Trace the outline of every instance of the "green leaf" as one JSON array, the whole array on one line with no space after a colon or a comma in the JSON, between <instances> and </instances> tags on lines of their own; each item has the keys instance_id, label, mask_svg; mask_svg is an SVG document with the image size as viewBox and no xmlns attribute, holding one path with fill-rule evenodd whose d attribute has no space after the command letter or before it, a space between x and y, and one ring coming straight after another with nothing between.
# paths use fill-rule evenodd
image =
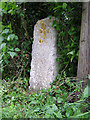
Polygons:
<instances>
[{"instance_id":1,"label":"green leaf","mask_svg":"<svg viewBox=\"0 0 90 120\"><path fill-rule=\"evenodd\" d=\"M71 58L71 62L72 62L75 56L72 56Z\"/></svg>"},{"instance_id":2,"label":"green leaf","mask_svg":"<svg viewBox=\"0 0 90 120\"><path fill-rule=\"evenodd\" d=\"M57 103L62 103L63 101L63 99L59 97L57 99Z\"/></svg>"},{"instance_id":3,"label":"green leaf","mask_svg":"<svg viewBox=\"0 0 90 120\"><path fill-rule=\"evenodd\" d=\"M15 39L18 40L18 36L15 35Z\"/></svg>"},{"instance_id":4,"label":"green leaf","mask_svg":"<svg viewBox=\"0 0 90 120\"><path fill-rule=\"evenodd\" d=\"M59 61L59 58L56 58L56 61Z\"/></svg>"},{"instance_id":5,"label":"green leaf","mask_svg":"<svg viewBox=\"0 0 90 120\"><path fill-rule=\"evenodd\" d=\"M2 58L4 55L4 53L0 55L0 62L2 62Z\"/></svg>"},{"instance_id":6,"label":"green leaf","mask_svg":"<svg viewBox=\"0 0 90 120\"><path fill-rule=\"evenodd\" d=\"M59 5L56 7L52 9L55 10L63 7L61 6L63 5Z\"/></svg>"},{"instance_id":7,"label":"green leaf","mask_svg":"<svg viewBox=\"0 0 90 120\"><path fill-rule=\"evenodd\" d=\"M90 73L88 76L88 79L90 79Z\"/></svg>"},{"instance_id":8,"label":"green leaf","mask_svg":"<svg viewBox=\"0 0 90 120\"><path fill-rule=\"evenodd\" d=\"M75 50L72 51L67 53L67 55L74 55L75 51Z\"/></svg>"},{"instance_id":9,"label":"green leaf","mask_svg":"<svg viewBox=\"0 0 90 120\"><path fill-rule=\"evenodd\" d=\"M57 112L59 113L55 113L54 111L54 116L55 114L57 118L62 118L62 115L60 111Z\"/></svg>"},{"instance_id":10,"label":"green leaf","mask_svg":"<svg viewBox=\"0 0 90 120\"><path fill-rule=\"evenodd\" d=\"M54 110L52 108L48 108L46 111L46 113L51 114L53 114Z\"/></svg>"},{"instance_id":11,"label":"green leaf","mask_svg":"<svg viewBox=\"0 0 90 120\"><path fill-rule=\"evenodd\" d=\"M6 30L3 30L2 34L7 34L9 31L9 29L4 29Z\"/></svg>"},{"instance_id":12,"label":"green leaf","mask_svg":"<svg viewBox=\"0 0 90 120\"><path fill-rule=\"evenodd\" d=\"M17 115L14 115L14 118L17 119Z\"/></svg>"},{"instance_id":13,"label":"green leaf","mask_svg":"<svg viewBox=\"0 0 90 120\"><path fill-rule=\"evenodd\" d=\"M2 43L3 39L2 35L1 37L0 35L0 45Z\"/></svg>"},{"instance_id":14,"label":"green leaf","mask_svg":"<svg viewBox=\"0 0 90 120\"><path fill-rule=\"evenodd\" d=\"M71 30L72 28L72 32L73 31L76 29L72 26Z\"/></svg>"},{"instance_id":15,"label":"green leaf","mask_svg":"<svg viewBox=\"0 0 90 120\"><path fill-rule=\"evenodd\" d=\"M69 108L69 105L66 109L66 116L69 117L73 114L73 112L71 108Z\"/></svg>"},{"instance_id":16,"label":"green leaf","mask_svg":"<svg viewBox=\"0 0 90 120\"><path fill-rule=\"evenodd\" d=\"M5 45L2 49L2 52L6 52L6 46Z\"/></svg>"},{"instance_id":17,"label":"green leaf","mask_svg":"<svg viewBox=\"0 0 90 120\"><path fill-rule=\"evenodd\" d=\"M36 108L33 112L39 112L40 110L40 108Z\"/></svg>"},{"instance_id":18,"label":"green leaf","mask_svg":"<svg viewBox=\"0 0 90 120\"><path fill-rule=\"evenodd\" d=\"M8 52L12 58L15 56L17 56L17 53L13 52Z\"/></svg>"},{"instance_id":19,"label":"green leaf","mask_svg":"<svg viewBox=\"0 0 90 120\"><path fill-rule=\"evenodd\" d=\"M85 112L85 113L73 116L70 116L70 118L90 118L90 110L89 112Z\"/></svg>"},{"instance_id":20,"label":"green leaf","mask_svg":"<svg viewBox=\"0 0 90 120\"><path fill-rule=\"evenodd\" d=\"M15 48L15 51L19 52L21 50L19 48Z\"/></svg>"},{"instance_id":21,"label":"green leaf","mask_svg":"<svg viewBox=\"0 0 90 120\"><path fill-rule=\"evenodd\" d=\"M8 49L11 51L13 51L13 48L10 48L12 49Z\"/></svg>"},{"instance_id":22,"label":"green leaf","mask_svg":"<svg viewBox=\"0 0 90 120\"><path fill-rule=\"evenodd\" d=\"M63 3L62 8L65 9L66 9L67 5L66 3Z\"/></svg>"},{"instance_id":23,"label":"green leaf","mask_svg":"<svg viewBox=\"0 0 90 120\"><path fill-rule=\"evenodd\" d=\"M57 106L54 104L53 103L52 108L54 111L58 110Z\"/></svg>"},{"instance_id":24,"label":"green leaf","mask_svg":"<svg viewBox=\"0 0 90 120\"><path fill-rule=\"evenodd\" d=\"M84 98L89 96L88 93L88 86L84 89L83 96Z\"/></svg>"},{"instance_id":25,"label":"green leaf","mask_svg":"<svg viewBox=\"0 0 90 120\"><path fill-rule=\"evenodd\" d=\"M50 118L52 116L50 114L46 113L44 117L46 118Z\"/></svg>"},{"instance_id":26,"label":"green leaf","mask_svg":"<svg viewBox=\"0 0 90 120\"><path fill-rule=\"evenodd\" d=\"M11 29L11 22L9 25L6 26Z\"/></svg>"},{"instance_id":27,"label":"green leaf","mask_svg":"<svg viewBox=\"0 0 90 120\"><path fill-rule=\"evenodd\" d=\"M7 41L13 40L15 38L15 34L10 34L7 39Z\"/></svg>"},{"instance_id":28,"label":"green leaf","mask_svg":"<svg viewBox=\"0 0 90 120\"><path fill-rule=\"evenodd\" d=\"M0 2L0 10L2 7L2 2Z\"/></svg>"},{"instance_id":29,"label":"green leaf","mask_svg":"<svg viewBox=\"0 0 90 120\"><path fill-rule=\"evenodd\" d=\"M8 13L12 13L12 9L8 11Z\"/></svg>"},{"instance_id":30,"label":"green leaf","mask_svg":"<svg viewBox=\"0 0 90 120\"><path fill-rule=\"evenodd\" d=\"M32 101L31 100L30 104L37 104L39 102L37 100L35 101L36 100Z\"/></svg>"},{"instance_id":31,"label":"green leaf","mask_svg":"<svg viewBox=\"0 0 90 120\"><path fill-rule=\"evenodd\" d=\"M79 49L76 54L77 58L79 54Z\"/></svg>"},{"instance_id":32,"label":"green leaf","mask_svg":"<svg viewBox=\"0 0 90 120\"><path fill-rule=\"evenodd\" d=\"M6 43L2 43L0 46L0 50L4 48L6 45Z\"/></svg>"},{"instance_id":33,"label":"green leaf","mask_svg":"<svg viewBox=\"0 0 90 120\"><path fill-rule=\"evenodd\" d=\"M14 105L12 102L10 107L12 107L13 109Z\"/></svg>"}]
</instances>

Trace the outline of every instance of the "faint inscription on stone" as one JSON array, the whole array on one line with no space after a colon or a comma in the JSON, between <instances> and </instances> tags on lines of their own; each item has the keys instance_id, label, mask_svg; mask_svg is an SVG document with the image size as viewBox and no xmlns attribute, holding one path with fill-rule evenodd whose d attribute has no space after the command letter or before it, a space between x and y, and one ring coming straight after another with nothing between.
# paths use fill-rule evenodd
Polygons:
<instances>
[{"instance_id":1,"label":"faint inscription on stone","mask_svg":"<svg viewBox=\"0 0 90 120\"><path fill-rule=\"evenodd\" d=\"M55 80L56 77L58 73L58 65L56 61L57 55L57 44L56 46L57 40L57 34L56 29L52 27L52 25L54 18L52 17L51 19L47 18L40 20L37 22L34 28L34 39L32 47L32 59L31 63L30 80L30 88L35 90L37 90L35 91L40 90L44 88L46 89L50 87L50 83L54 80Z\"/></svg>"}]
</instances>

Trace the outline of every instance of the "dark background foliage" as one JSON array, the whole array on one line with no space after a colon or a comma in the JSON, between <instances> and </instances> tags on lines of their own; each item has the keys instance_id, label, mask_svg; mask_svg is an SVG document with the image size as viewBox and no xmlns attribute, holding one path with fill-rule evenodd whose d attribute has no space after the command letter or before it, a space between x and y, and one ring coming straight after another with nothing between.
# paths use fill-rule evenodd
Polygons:
<instances>
[{"instance_id":1,"label":"dark background foliage","mask_svg":"<svg viewBox=\"0 0 90 120\"><path fill-rule=\"evenodd\" d=\"M59 23L58 24L55 20L53 23L53 26L55 26L58 32L58 38L57 42L58 50L58 56L57 60L59 63L59 69L60 67L59 73L63 73L63 71L65 71L67 76L76 76L77 70L78 55L79 45L80 33L81 17L81 13L82 3L56 3L37 3L33 2L29 3L28 2L24 3L3 3L2 19L2 23L3 25L2 30L8 29L7 33L4 33L2 34L3 38L3 42L7 43L6 44L6 50L4 51L3 62L3 66L6 66L3 68L4 72L2 75L4 79L5 77L6 79L11 78L11 79L15 78L15 79L19 76L25 77L29 78L30 74L30 67L31 57L33 38L33 34L34 26L38 20L43 19L46 17L54 16L59 19ZM13 36L13 40L7 40L8 36L11 37L9 36L15 35L18 37L17 40L15 36ZM10 52L14 52L14 54L12 53L14 55L13 57L10 55ZM16 55L15 56L15 51L18 54ZM20 48L15 50L15 48Z\"/></svg>"}]
</instances>

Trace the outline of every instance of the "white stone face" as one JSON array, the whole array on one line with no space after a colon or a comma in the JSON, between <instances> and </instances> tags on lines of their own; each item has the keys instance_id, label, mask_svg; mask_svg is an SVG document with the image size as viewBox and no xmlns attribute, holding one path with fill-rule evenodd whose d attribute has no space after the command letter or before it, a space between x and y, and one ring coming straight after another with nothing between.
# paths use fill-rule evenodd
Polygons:
<instances>
[{"instance_id":1,"label":"white stone face","mask_svg":"<svg viewBox=\"0 0 90 120\"><path fill-rule=\"evenodd\" d=\"M55 29L55 28L52 27L52 25L54 18L50 19L48 18L44 18L46 19L39 20L36 24L34 28L34 39L32 47L32 59L31 63L30 80L30 87L31 89L40 90L43 88L47 89L48 88L50 87L50 83L54 80L55 80L56 77L58 73L58 65L56 61L57 55L57 44L56 46L57 40L57 33Z\"/></svg>"}]
</instances>

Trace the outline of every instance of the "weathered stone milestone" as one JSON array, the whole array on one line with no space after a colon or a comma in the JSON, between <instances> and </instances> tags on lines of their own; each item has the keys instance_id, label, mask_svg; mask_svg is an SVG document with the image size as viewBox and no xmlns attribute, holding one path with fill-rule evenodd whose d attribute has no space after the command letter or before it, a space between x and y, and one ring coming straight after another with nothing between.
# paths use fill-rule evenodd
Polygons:
<instances>
[{"instance_id":1,"label":"weathered stone milestone","mask_svg":"<svg viewBox=\"0 0 90 120\"><path fill-rule=\"evenodd\" d=\"M52 25L54 18L52 17L51 19L47 18L40 20L37 22L34 28L34 39L32 47L32 59L31 63L30 80L30 87L31 89L40 90L44 88L46 89L50 87L50 83L54 80L55 80L56 77L58 73L58 63L56 62L57 54L57 44L56 46L57 40L57 34L56 30Z\"/></svg>"}]
</instances>

